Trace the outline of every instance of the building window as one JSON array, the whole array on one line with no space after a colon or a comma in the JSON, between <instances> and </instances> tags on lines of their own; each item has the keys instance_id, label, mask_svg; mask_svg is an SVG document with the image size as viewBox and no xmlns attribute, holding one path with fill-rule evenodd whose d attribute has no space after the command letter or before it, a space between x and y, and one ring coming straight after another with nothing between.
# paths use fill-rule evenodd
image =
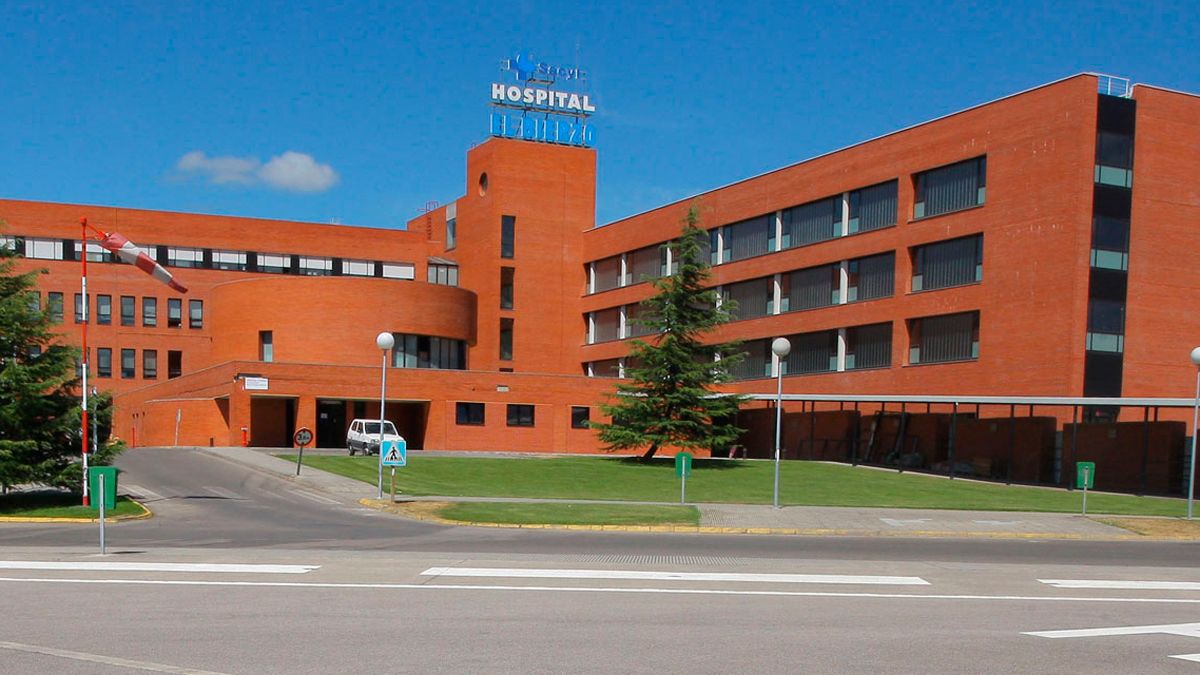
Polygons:
<instances>
[{"instance_id":1,"label":"building window","mask_svg":"<svg viewBox=\"0 0 1200 675\"><path fill-rule=\"evenodd\" d=\"M157 299L153 297L142 297L142 325L148 327L155 327L157 324Z\"/></svg>"},{"instance_id":2,"label":"building window","mask_svg":"<svg viewBox=\"0 0 1200 675\"><path fill-rule=\"evenodd\" d=\"M586 429L590 428L589 422L590 416L590 408L586 406L571 406L571 427L575 429Z\"/></svg>"},{"instance_id":3,"label":"building window","mask_svg":"<svg viewBox=\"0 0 1200 675\"><path fill-rule=\"evenodd\" d=\"M626 254L626 271L624 285L628 286L652 280L661 276L663 261L663 245L655 245L635 250Z\"/></svg>"},{"instance_id":4,"label":"building window","mask_svg":"<svg viewBox=\"0 0 1200 675\"><path fill-rule=\"evenodd\" d=\"M502 215L501 232L501 257L508 259L514 258L515 241L515 216Z\"/></svg>"},{"instance_id":5,"label":"building window","mask_svg":"<svg viewBox=\"0 0 1200 675\"><path fill-rule=\"evenodd\" d=\"M247 253L243 251L215 250L212 253L212 265L214 269L236 271L245 271L247 268Z\"/></svg>"},{"instance_id":6,"label":"building window","mask_svg":"<svg viewBox=\"0 0 1200 675\"><path fill-rule=\"evenodd\" d=\"M765 215L726 226L723 233L723 241L725 252L722 262L728 262L740 260L765 254L771 251L771 242L774 238L775 228L774 215Z\"/></svg>"},{"instance_id":7,"label":"building window","mask_svg":"<svg viewBox=\"0 0 1200 675\"><path fill-rule=\"evenodd\" d=\"M485 404L476 402L456 402L456 424L461 425L468 425L481 426L485 424Z\"/></svg>"},{"instance_id":8,"label":"building window","mask_svg":"<svg viewBox=\"0 0 1200 675\"><path fill-rule=\"evenodd\" d=\"M258 335L259 339L259 360L263 362L273 362L273 331L259 331Z\"/></svg>"},{"instance_id":9,"label":"building window","mask_svg":"<svg viewBox=\"0 0 1200 675\"><path fill-rule=\"evenodd\" d=\"M621 337L620 316L621 308L616 307L597 311L591 313L591 339L588 343L596 343L620 339Z\"/></svg>"},{"instance_id":10,"label":"building window","mask_svg":"<svg viewBox=\"0 0 1200 675\"><path fill-rule=\"evenodd\" d=\"M407 280L415 280L415 265L408 263L382 263L381 268L381 276L385 278Z\"/></svg>"},{"instance_id":11,"label":"building window","mask_svg":"<svg viewBox=\"0 0 1200 675\"><path fill-rule=\"evenodd\" d=\"M106 325L111 324L112 320L112 308L111 295L96 295L97 324Z\"/></svg>"},{"instance_id":12,"label":"building window","mask_svg":"<svg viewBox=\"0 0 1200 675\"><path fill-rule=\"evenodd\" d=\"M427 282L433 284L452 286L459 286L459 272L458 265L437 263L430 263L427 267Z\"/></svg>"},{"instance_id":13,"label":"building window","mask_svg":"<svg viewBox=\"0 0 1200 675\"><path fill-rule=\"evenodd\" d=\"M732 316L734 320L752 319L772 314L774 302L774 277L766 277L724 285L721 289L722 297L722 306L732 310Z\"/></svg>"},{"instance_id":14,"label":"building window","mask_svg":"<svg viewBox=\"0 0 1200 675\"><path fill-rule=\"evenodd\" d=\"M1129 219L1108 216L1097 213L1093 218L1091 259L1090 264L1094 268L1124 271L1128 270Z\"/></svg>"},{"instance_id":15,"label":"building window","mask_svg":"<svg viewBox=\"0 0 1200 675\"><path fill-rule=\"evenodd\" d=\"M324 257L298 256L298 274L308 276L327 276L332 275L333 265L332 258Z\"/></svg>"},{"instance_id":16,"label":"building window","mask_svg":"<svg viewBox=\"0 0 1200 675\"><path fill-rule=\"evenodd\" d=\"M625 306L625 338L632 338L640 337L652 334L656 332L654 326L647 323L645 319L648 315L648 311L642 304L631 304Z\"/></svg>"},{"instance_id":17,"label":"building window","mask_svg":"<svg viewBox=\"0 0 1200 675\"><path fill-rule=\"evenodd\" d=\"M841 273L838 265L824 265L800 270L784 274L781 278L781 312L798 311L830 306L840 302Z\"/></svg>"},{"instance_id":18,"label":"building window","mask_svg":"<svg viewBox=\"0 0 1200 675\"><path fill-rule=\"evenodd\" d=\"M847 302L863 301L877 298L890 297L894 294L895 262L895 252L888 253L851 260L847 262Z\"/></svg>"},{"instance_id":19,"label":"building window","mask_svg":"<svg viewBox=\"0 0 1200 675\"><path fill-rule=\"evenodd\" d=\"M585 369L585 374L590 377L613 378L619 378L621 375L621 365L619 359L608 359L587 363Z\"/></svg>"},{"instance_id":20,"label":"building window","mask_svg":"<svg viewBox=\"0 0 1200 675\"><path fill-rule=\"evenodd\" d=\"M62 292L48 292L47 297L47 312L52 323L62 323L63 319L63 305L64 301Z\"/></svg>"},{"instance_id":21,"label":"building window","mask_svg":"<svg viewBox=\"0 0 1200 675\"><path fill-rule=\"evenodd\" d=\"M888 182L854 191L849 194L849 210L848 233L864 232L895 225L898 207L897 202L898 181L893 180Z\"/></svg>"},{"instance_id":22,"label":"building window","mask_svg":"<svg viewBox=\"0 0 1200 675\"><path fill-rule=\"evenodd\" d=\"M446 250L454 249L456 246L456 241L457 237L456 232L456 218L451 217L446 220Z\"/></svg>"},{"instance_id":23,"label":"building window","mask_svg":"<svg viewBox=\"0 0 1200 675\"><path fill-rule=\"evenodd\" d=\"M782 249L803 246L829 240L841 235L842 197L838 195L784 210L782 227L783 235Z\"/></svg>"},{"instance_id":24,"label":"building window","mask_svg":"<svg viewBox=\"0 0 1200 675\"><path fill-rule=\"evenodd\" d=\"M509 361L513 360L513 342L514 320L510 318L503 318L500 320L499 349L499 359L505 361Z\"/></svg>"},{"instance_id":25,"label":"building window","mask_svg":"<svg viewBox=\"0 0 1200 675\"><path fill-rule=\"evenodd\" d=\"M534 406L525 404L507 404L507 426L513 426L530 427L534 426Z\"/></svg>"},{"instance_id":26,"label":"building window","mask_svg":"<svg viewBox=\"0 0 1200 675\"><path fill-rule=\"evenodd\" d=\"M979 355L979 312L964 313L915 319L909 322L910 343L909 364L937 363L977 359Z\"/></svg>"},{"instance_id":27,"label":"building window","mask_svg":"<svg viewBox=\"0 0 1200 675\"><path fill-rule=\"evenodd\" d=\"M41 313L41 297L39 291L29 291L27 294L28 307L31 312L36 313Z\"/></svg>"},{"instance_id":28,"label":"building window","mask_svg":"<svg viewBox=\"0 0 1200 675\"><path fill-rule=\"evenodd\" d=\"M1086 350L1093 352L1123 353L1125 310L1125 301L1118 299L1093 297L1089 298L1088 327L1086 338Z\"/></svg>"},{"instance_id":29,"label":"building window","mask_svg":"<svg viewBox=\"0 0 1200 675\"><path fill-rule=\"evenodd\" d=\"M121 379L133 379L136 375L136 349L121 348Z\"/></svg>"},{"instance_id":30,"label":"building window","mask_svg":"<svg viewBox=\"0 0 1200 675\"><path fill-rule=\"evenodd\" d=\"M24 257L34 259L57 260L63 260L63 240L51 240L31 238L24 238Z\"/></svg>"},{"instance_id":31,"label":"building window","mask_svg":"<svg viewBox=\"0 0 1200 675\"><path fill-rule=\"evenodd\" d=\"M167 264L171 266L193 268L200 268L204 266L204 262L203 249L197 248L167 247Z\"/></svg>"},{"instance_id":32,"label":"building window","mask_svg":"<svg viewBox=\"0 0 1200 675\"><path fill-rule=\"evenodd\" d=\"M742 344L743 358L729 370L730 376L735 380L757 379L771 376L772 356L770 349L769 340L752 340Z\"/></svg>"},{"instance_id":33,"label":"building window","mask_svg":"<svg viewBox=\"0 0 1200 675\"><path fill-rule=\"evenodd\" d=\"M846 329L846 346L845 369L848 370L891 367L892 323L882 323Z\"/></svg>"},{"instance_id":34,"label":"building window","mask_svg":"<svg viewBox=\"0 0 1200 675\"><path fill-rule=\"evenodd\" d=\"M410 334L394 334L395 342L392 358L392 366L397 368L446 369L465 370L467 366L466 359L466 346L465 341L442 337Z\"/></svg>"},{"instance_id":35,"label":"building window","mask_svg":"<svg viewBox=\"0 0 1200 675\"><path fill-rule=\"evenodd\" d=\"M90 262L103 262L105 263L114 261L114 255L98 243L90 242L87 245L87 260ZM80 260L82 247L81 242L75 241L73 247L74 255L72 260Z\"/></svg>"},{"instance_id":36,"label":"building window","mask_svg":"<svg viewBox=\"0 0 1200 675\"><path fill-rule=\"evenodd\" d=\"M194 299L189 301L189 328L195 329L199 329L203 328L203 300Z\"/></svg>"},{"instance_id":37,"label":"building window","mask_svg":"<svg viewBox=\"0 0 1200 675\"><path fill-rule=\"evenodd\" d=\"M170 298L168 301L168 319L167 328L179 328L182 324L182 299Z\"/></svg>"},{"instance_id":38,"label":"building window","mask_svg":"<svg viewBox=\"0 0 1200 675\"><path fill-rule=\"evenodd\" d=\"M168 350L168 363L167 367L168 373L168 379L180 377L182 373L182 351Z\"/></svg>"},{"instance_id":39,"label":"building window","mask_svg":"<svg viewBox=\"0 0 1200 675\"><path fill-rule=\"evenodd\" d=\"M83 297L81 293L74 293L74 320L77 325L85 322L85 310L83 301Z\"/></svg>"},{"instance_id":40,"label":"building window","mask_svg":"<svg viewBox=\"0 0 1200 675\"><path fill-rule=\"evenodd\" d=\"M1132 134L1101 130L1097 134L1097 143L1094 181L1099 184L1128 188L1132 188L1132 171L1134 138Z\"/></svg>"},{"instance_id":41,"label":"building window","mask_svg":"<svg viewBox=\"0 0 1200 675\"><path fill-rule=\"evenodd\" d=\"M613 256L592 263L592 272L594 279L593 292L600 292L619 287L622 283L621 268L621 256Z\"/></svg>"},{"instance_id":42,"label":"building window","mask_svg":"<svg viewBox=\"0 0 1200 675\"><path fill-rule=\"evenodd\" d=\"M112 348L97 348L96 373L98 378L110 378L112 375Z\"/></svg>"},{"instance_id":43,"label":"building window","mask_svg":"<svg viewBox=\"0 0 1200 675\"><path fill-rule=\"evenodd\" d=\"M982 280L983 250L983 241L982 234L958 239L934 243L918 247L914 250L912 286L913 291L931 290L974 283Z\"/></svg>"},{"instance_id":44,"label":"building window","mask_svg":"<svg viewBox=\"0 0 1200 675\"><path fill-rule=\"evenodd\" d=\"M157 379L157 350L143 350L143 363L142 367L143 375L143 379Z\"/></svg>"},{"instance_id":45,"label":"building window","mask_svg":"<svg viewBox=\"0 0 1200 675\"><path fill-rule=\"evenodd\" d=\"M515 269L511 267L502 267L500 278L500 309L513 309L514 305L514 289Z\"/></svg>"},{"instance_id":46,"label":"building window","mask_svg":"<svg viewBox=\"0 0 1200 675\"><path fill-rule=\"evenodd\" d=\"M960 210L984 204L986 193L986 157L980 157L920 173L915 176L915 191L914 218L922 218Z\"/></svg>"},{"instance_id":47,"label":"building window","mask_svg":"<svg viewBox=\"0 0 1200 675\"><path fill-rule=\"evenodd\" d=\"M136 322L135 318L136 312L136 298L133 296L120 296L120 324L123 326L134 326Z\"/></svg>"},{"instance_id":48,"label":"building window","mask_svg":"<svg viewBox=\"0 0 1200 675\"><path fill-rule=\"evenodd\" d=\"M791 350L788 355L781 363L784 375L830 372L837 370L838 338L837 330L790 335L786 337L791 342Z\"/></svg>"},{"instance_id":49,"label":"building window","mask_svg":"<svg viewBox=\"0 0 1200 675\"><path fill-rule=\"evenodd\" d=\"M375 262L364 260L354 260L346 259L341 261L341 274L349 276L375 276Z\"/></svg>"},{"instance_id":50,"label":"building window","mask_svg":"<svg viewBox=\"0 0 1200 675\"><path fill-rule=\"evenodd\" d=\"M290 255L260 253L257 257L256 269L260 272L282 274L290 272L291 266L291 259Z\"/></svg>"}]
</instances>

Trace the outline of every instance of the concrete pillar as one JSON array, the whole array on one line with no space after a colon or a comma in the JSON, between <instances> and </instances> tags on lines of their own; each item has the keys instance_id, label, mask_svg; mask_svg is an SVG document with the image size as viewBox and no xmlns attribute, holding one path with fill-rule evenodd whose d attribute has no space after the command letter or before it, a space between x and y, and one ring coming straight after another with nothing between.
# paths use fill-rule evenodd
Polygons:
<instances>
[{"instance_id":1,"label":"concrete pillar","mask_svg":"<svg viewBox=\"0 0 1200 675\"><path fill-rule=\"evenodd\" d=\"M243 389L242 381L235 381L229 396L229 423L228 446L241 446L243 442L243 426L246 430L248 439L251 425L251 401L249 393Z\"/></svg>"},{"instance_id":2,"label":"concrete pillar","mask_svg":"<svg viewBox=\"0 0 1200 675\"><path fill-rule=\"evenodd\" d=\"M315 447L317 430L316 403L316 396L299 396L296 404L295 427L288 432L294 436L298 428L307 427L313 434L314 439L313 443Z\"/></svg>"}]
</instances>

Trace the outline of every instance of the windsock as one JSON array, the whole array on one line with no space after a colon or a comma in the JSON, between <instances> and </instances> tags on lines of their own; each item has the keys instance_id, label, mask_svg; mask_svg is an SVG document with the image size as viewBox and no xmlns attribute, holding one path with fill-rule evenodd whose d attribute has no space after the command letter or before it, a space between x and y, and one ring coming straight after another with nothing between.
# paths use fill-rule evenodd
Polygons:
<instances>
[{"instance_id":1,"label":"windsock","mask_svg":"<svg viewBox=\"0 0 1200 675\"><path fill-rule=\"evenodd\" d=\"M157 279L179 293L186 293L188 289L173 279L173 275L160 265L146 253L122 235L115 233L104 233L104 237L100 239L99 243L102 247L111 252L124 262L133 265Z\"/></svg>"}]
</instances>

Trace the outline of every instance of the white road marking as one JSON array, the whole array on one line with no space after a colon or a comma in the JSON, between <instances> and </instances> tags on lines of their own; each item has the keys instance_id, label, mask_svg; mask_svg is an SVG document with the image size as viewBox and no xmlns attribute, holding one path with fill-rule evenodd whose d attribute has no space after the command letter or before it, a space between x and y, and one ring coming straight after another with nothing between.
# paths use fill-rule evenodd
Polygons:
<instances>
[{"instance_id":1,"label":"white road marking","mask_svg":"<svg viewBox=\"0 0 1200 675\"><path fill-rule=\"evenodd\" d=\"M1191 661L1200 663L1200 653L1195 654L1175 655L1168 656L1172 658L1183 660Z\"/></svg>"},{"instance_id":2,"label":"white road marking","mask_svg":"<svg viewBox=\"0 0 1200 675\"><path fill-rule=\"evenodd\" d=\"M165 498L163 496L153 491L141 486L129 484L124 487L126 487L125 492L136 497L137 498L149 500L161 500Z\"/></svg>"},{"instance_id":3,"label":"white road marking","mask_svg":"<svg viewBox=\"0 0 1200 675\"><path fill-rule=\"evenodd\" d=\"M1193 590L1200 591L1200 582L1162 581L1103 580L1083 580L1037 579L1041 583L1046 584L1059 588L1083 589L1087 588L1098 589L1156 590Z\"/></svg>"},{"instance_id":4,"label":"white road marking","mask_svg":"<svg viewBox=\"0 0 1200 675\"><path fill-rule=\"evenodd\" d=\"M975 520L971 521L977 524L992 525L1015 525L1023 523L1023 521L1017 520L1012 521L998 520Z\"/></svg>"},{"instance_id":5,"label":"white road marking","mask_svg":"<svg viewBox=\"0 0 1200 675\"><path fill-rule=\"evenodd\" d=\"M300 497L319 503L328 504L338 504L339 502L335 500L319 495L305 491L296 489L292 489L288 491Z\"/></svg>"},{"instance_id":6,"label":"white road marking","mask_svg":"<svg viewBox=\"0 0 1200 675\"><path fill-rule=\"evenodd\" d=\"M1166 634L1200 638L1200 623L1184 623L1180 624L1150 625L1066 630L1026 632L1022 634L1048 638L1070 638L1127 635Z\"/></svg>"},{"instance_id":7,"label":"white road marking","mask_svg":"<svg viewBox=\"0 0 1200 675\"><path fill-rule=\"evenodd\" d=\"M303 574L320 568L319 565L245 564L197 563L168 563L104 562L87 561L75 562L45 561L0 561L0 569L102 571L175 572L236 573Z\"/></svg>"},{"instance_id":8,"label":"white road marking","mask_svg":"<svg viewBox=\"0 0 1200 675\"><path fill-rule=\"evenodd\" d=\"M102 664L125 668L184 675L223 675L212 671L207 671L173 666L149 662L137 661L81 652L39 646L20 643L0 641L0 649L6 649Z\"/></svg>"},{"instance_id":9,"label":"white road marking","mask_svg":"<svg viewBox=\"0 0 1200 675\"><path fill-rule=\"evenodd\" d=\"M242 500L243 496L225 488L217 486L204 486L203 489L223 498L238 500Z\"/></svg>"},{"instance_id":10,"label":"white road marking","mask_svg":"<svg viewBox=\"0 0 1200 675\"><path fill-rule=\"evenodd\" d=\"M907 525L917 525L928 522L932 519L927 518L909 519L880 518L881 521L894 527L903 527Z\"/></svg>"},{"instance_id":11,"label":"white road marking","mask_svg":"<svg viewBox=\"0 0 1200 675\"><path fill-rule=\"evenodd\" d=\"M248 587L332 589L490 591L643 594L834 598L863 599L1000 601L1061 603L1068 602L1133 604L1177 604L1200 605L1200 599L1054 596L955 595L901 593L870 593L801 591L602 587L506 586L476 585L355 583L180 580L35 578L0 577L0 582L131 585L193 586L204 587Z\"/></svg>"},{"instance_id":12,"label":"white road marking","mask_svg":"<svg viewBox=\"0 0 1200 675\"><path fill-rule=\"evenodd\" d=\"M581 579L648 580L790 583L845 584L900 585L930 585L927 581L918 577L796 574L718 573L664 572L656 571L500 568L476 568L432 567L421 573L425 576L512 578L558 578Z\"/></svg>"}]
</instances>

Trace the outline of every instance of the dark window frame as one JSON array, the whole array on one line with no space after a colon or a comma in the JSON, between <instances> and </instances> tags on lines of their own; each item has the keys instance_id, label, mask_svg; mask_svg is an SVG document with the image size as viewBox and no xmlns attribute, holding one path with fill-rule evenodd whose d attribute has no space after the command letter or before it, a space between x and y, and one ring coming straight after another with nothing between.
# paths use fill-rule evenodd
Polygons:
<instances>
[{"instance_id":1,"label":"dark window frame","mask_svg":"<svg viewBox=\"0 0 1200 675\"><path fill-rule=\"evenodd\" d=\"M456 402L455 407L456 421L456 425L469 426L484 426L486 423L486 407L485 403L479 402Z\"/></svg>"},{"instance_id":2,"label":"dark window frame","mask_svg":"<svg viewBox=\"0 0 1200 675\"><path fill-rule=\"evenodd\" d=\"M506 425L510 427L535 427L535 405L531 404L515 404L511 403L506 405Z\"/></svg>"}]
</instances>

